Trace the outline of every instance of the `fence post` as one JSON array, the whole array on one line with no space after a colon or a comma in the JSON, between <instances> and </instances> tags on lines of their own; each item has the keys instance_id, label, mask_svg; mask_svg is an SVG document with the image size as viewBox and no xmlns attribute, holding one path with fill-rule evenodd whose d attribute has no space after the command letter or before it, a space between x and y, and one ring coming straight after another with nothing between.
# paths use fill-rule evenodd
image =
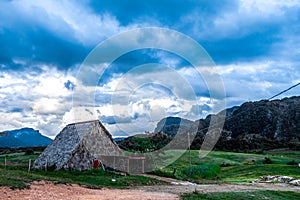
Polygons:
<instances>
[{"instance_id":1,"label":"fence post","mask_svg":"<svg viewBox=\"0 0 300 200\"><path fill-rule=\"evenodd\" d=\"M190 139L190 134L188 131L188 143L189 157L189 167L190 179L192 177L192 173L191 162L191 151L190 144L191 146Z\"/></svg>"},{"instance_id":2,"label":"fence post","mask_svg":"<svg viewBox=\"0 0 300 200\"><path fill-rule=\"evenodd\" d=\"M114 157L114 172L116 172L116 165L115 154Z\"/></svg>"},{"instance_id":3,"label":"fence post","mask_svg":"<svg viewBox=\"0 0 300 200\"><path fill-rule=\"evenodd\" d=\"M31 159L29 159L29 161L28 172L32 171L31 170Z\"/></svg>"},{"instance_id":4,"label":"fence post","mask_svg":"<svg viewBox=\"0 0 300 200\"><path fill-rule=\"evenodd\" d=\"M128 156L128 164L127 162L128 166L127 164L128 174L130 174L130 158Z\"/></svg>"},{"instance_id":5,"label":"fence post","mask_svg":"<svg viewBox=\"0 0 300 200\"><path fill-rule=\"evenodd\" d=\"M46 158L45 168L45 172L47 172L47 160Z\"/></svg>"},{"instance_id":6,"label":"fence post","mask_svg":"<svg viewBox=\"0 0 300 200\"><path fill-rule=\"evenodd\" d=\"M5 172L6 170L7 162L6 157L5 155L5 160L4 164L5 166Z\"/></svg>"}]
</instances>

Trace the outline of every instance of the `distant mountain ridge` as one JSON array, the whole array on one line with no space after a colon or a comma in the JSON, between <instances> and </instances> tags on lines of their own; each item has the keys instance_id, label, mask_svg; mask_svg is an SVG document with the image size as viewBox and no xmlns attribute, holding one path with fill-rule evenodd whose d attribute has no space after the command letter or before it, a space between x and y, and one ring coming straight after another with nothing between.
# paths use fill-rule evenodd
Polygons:
<instances>
[{"instance_id":1,"label":"distant mountain ridge","mask_svg":"<svg viewBox=\"0 0 300 200\"><path fill-rule=\"evenodd\" d=\"M31 128L24 128L20 129L7 131L2 131L0 135L0 148L12 148L31 147L46 146L50 144L52 141L51 139L47 137L42 135L38 130L35 130Z\"/></svg>"},{"instance_id":2,"label":"distant mountain ridge","mask_svg":"<svg viewBox=\"0 0 300 200\"><path fill-rule=\"evenodd\" d=\"M168 117L159 121L154 131L155 132L162 132L166 133L170 136L172 136L176 135L177 132L182 131L179 129L187 129L191 127L194 122L186 119L184 119L177 117Z\"/></svg>"},{"instance_id":3,"label":"distant mountain ridge","mask_svg":"<svg viewBox=\"0 0 300 200\"><path fill-rule=\"evenodd\" d=\"M285 98L281 100L263 100L255 102L248 102L244 103L240 106L236 106L222 111L216 115L210 115L203 119L196 120L195 122L188 122L184 119L178 118L174 121L170 117L162 119L157 125L154 132L158 132L160 131L170 136L174 136L176 134L184 134L188 132L196 134L191 148L200 149L210 123L211 116L218 116L222 112L226 112L226 118L221 137L216 145L216 148L222 150L231 150L264 149L281 148L283 147L300 148L300 96L295 97ZM184 121L183 126L178 125ZM185 126L190 123L190 127Z\"/></svg>"}]
</instances>

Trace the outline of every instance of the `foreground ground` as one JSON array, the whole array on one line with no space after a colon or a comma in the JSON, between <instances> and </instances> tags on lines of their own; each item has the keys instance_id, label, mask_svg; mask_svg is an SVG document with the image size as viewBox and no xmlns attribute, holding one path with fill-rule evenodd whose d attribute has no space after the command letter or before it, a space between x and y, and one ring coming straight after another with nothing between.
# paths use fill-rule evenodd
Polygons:
<instances>
[{"instance_id":1,"label":"foreground ground","mask_svg":"<svg viewBox=\"0 0 300 200\"><path fill-rule=\"evenodd\" d=\"M56 200L60 199L81 200L112 200L116 199L121 200L148 200L153 199L157 200L161 199L172 200L176 200L181 198L186 199L286 199L284 200L293 199L300 199L300 187L297 187L284 184L268 184L264 183L256 184L216 184L194 185L181 186L179 185L167 185L145 186L134 187L133 189L109 189L105 188L99 189L92 189L79 186L75 184L54 184L51 182L39 181L41 182L34 182L31 184L29 189L13 190L7 187L1 187L0 190L1 195L0 199L15 200L27 200L31 199L40 200ZM183 194L187 193L194 193L188 196ZM291 191L289 192L279 192L281 191Z\"/></svg>"},{"instance_id":2,"label":"foreground ground","mask_svg":"<svg viewBox=\"0 0 300 200\"><path fill-rule=\"evenodd\" d=\"M165 199L240 199L245 199L249 200L254 199L300 199L300 187L296 187L291 185L268 183L258 183L252 184L251 182L261 176L272 175L280 175L291 176L300 180L300 170L296 164L300 161L299 152L282 149L258 154L223 152L212 152L203 158L199 157L199 151L191 151L191 158L188 153L183 153L181 157L171 164L153 173L156 175L145 175L149 177L135 176L125 176L108 171L98 170L93 170L81 172L77 171L29 171L28 165L29 161L34 161L41 152L32 152L28 154L21 152L0 153L0 199L96 199ZM168 155L162 155L161 160L167 161L172 154L181 153L180 151L170 151ZM174 185L166 184L173 182L184 182L188 185ZM192 176L190 176L189 160L191 160L192 170ZM172 172L175 167L177 170L175 174ZM190 184L186 181L189 181L198 184Z\"/></svg>"},{"instance_id":3,"label":"foreground ground","mask_svg":"<svg viewBox=\"0 0 300 200\"><path fill-rule=\"evenodd\" d=\"M0 191L2 195L1 195L0 199L15 200L57 200L61 199L66 200L113 200L117 199L122 200L134 200L163 199L179 199L177 195L168 193L154 192L148 192L138 189L134 190L116 189L92 189L86 188L76 185L55 184L43 181L41 182L33 182L30 187L30 189L16 190L12 190L6 187L1 187Z\"/></svg>"}]
</instances>

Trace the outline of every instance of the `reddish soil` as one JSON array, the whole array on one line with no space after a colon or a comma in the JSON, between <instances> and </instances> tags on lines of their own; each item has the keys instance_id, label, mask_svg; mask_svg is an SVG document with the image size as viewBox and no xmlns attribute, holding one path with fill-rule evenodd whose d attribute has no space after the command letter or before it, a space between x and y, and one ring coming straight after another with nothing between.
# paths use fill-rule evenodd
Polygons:
<instances>
[{"instance_id":1,"label":"reddish soil","mask_svg":"<svg viewBox=\"0 0 300 200\"><path fill-rule=\"evenodd\" d=\"M180 194L187 193L191 193L195 191L198 191L202 193L225 192L244 192L256 190L278 190L300 192L300 187L293 186L285 184L260 183L246 184L216 184L194 185L167 185L143 186L130 189L91 189L79 186L80 185L60 184L54 184L50 182L42 181L38 182L33 182L30 187L30 189L16 190L12 190L7 187L0 187L0 199L3 200L116 200L169 200L179 200ZM168 181L173 181L173 179L168 179Z\"/></svg>"},{"instance_id":2,"label":"reddish soil","mask_svg":"<svg viewBox=\"0 0 300 200\"><path fill-rule=\"evenodd\" d=\"M58 184L56 185L50 182L40 181L42 182L33 182L30 187L30 189L16 190L11 190L10 188L4 187L0 187L0 199L3 200L116 200L114 199L123 200L148 200L156 199L179 200L178 195L174 194L159 192L148 192L136 189L125 190L123 189L102 189L98 190L85 188L77 185L66 185Z\"/></svg>"}]
</instances>

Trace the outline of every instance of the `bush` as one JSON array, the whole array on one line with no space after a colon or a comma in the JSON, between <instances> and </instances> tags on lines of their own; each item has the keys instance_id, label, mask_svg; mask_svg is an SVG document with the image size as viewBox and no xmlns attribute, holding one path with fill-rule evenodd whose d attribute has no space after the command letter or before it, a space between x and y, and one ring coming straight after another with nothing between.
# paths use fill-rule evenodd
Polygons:
<instances>
[{"instance_id":1,"label":"bush","mask_svg":"<svg viewBox=\"0 0 300 200\"><path fill-rule=\"evenodd\" d=\"M295 160L293 160L289 162L288 161L287 165L297 165L297 162Z\"/></svg>"},{"instance_id":2,"label":"bush","mask_svg":"<svg viewBox=\"0 0 300 200\"><path fill-rule=\"evenodd\" d=\"M272 164L273 162L270 158L266 157L265 158L263 162L263 164Z\"/></svg>"},{"instance_id":3,"label":"bush","mask_svg":"<svg viewBox=\"0 0 300 200\"><path fill-rule=\"evenodd\" d=\"M228 163L223 163L219 166L222 167L227 167L234 166L232 164Z\"/></svg>"},{"instance_id":4,"label":"bush","mask_svg":"<svg viewBox=\"0 0 300 200\"><path fill-rule=\"evenodd\" d=\"M252 153L259 154L264 154L264 151L262 150L257 150Z\"/></svg>"},{"instance_id":5,"label":"bush","mask_svg":"<svg viewBox=\"0 0 300 200\"><path fill-rule=\"evenodd\" d=\"M34 155L34 150L32 149L28 149L26 150L24 155Z\"/></svg>"},{"instance_id":6,"label":"bush","mask_svg":"<svg viewBox=\"0 0 300 200\"><path fill-rule=\"evenodd\" d=\"M191 167L191 170L189 167L181 169L182 174L186 175L186 176L190 177L190 169L191 171L191 178L196 179L215 179L220 172L221 171L221 167L219 165L213 164L206 164L202 165L196 166Z\"/></svg>"},{"instance_id":7,"label":"bush","mask_svg":"<svg viewBox=\"0 0 300 200\"><path fill-rule=\"evenodd\" d=\"M174 174L173 173L160 170L156 170L151 172L148 174L152 174L164 177L175 178L176 178Z\"/></svg>"}]
</instances>

